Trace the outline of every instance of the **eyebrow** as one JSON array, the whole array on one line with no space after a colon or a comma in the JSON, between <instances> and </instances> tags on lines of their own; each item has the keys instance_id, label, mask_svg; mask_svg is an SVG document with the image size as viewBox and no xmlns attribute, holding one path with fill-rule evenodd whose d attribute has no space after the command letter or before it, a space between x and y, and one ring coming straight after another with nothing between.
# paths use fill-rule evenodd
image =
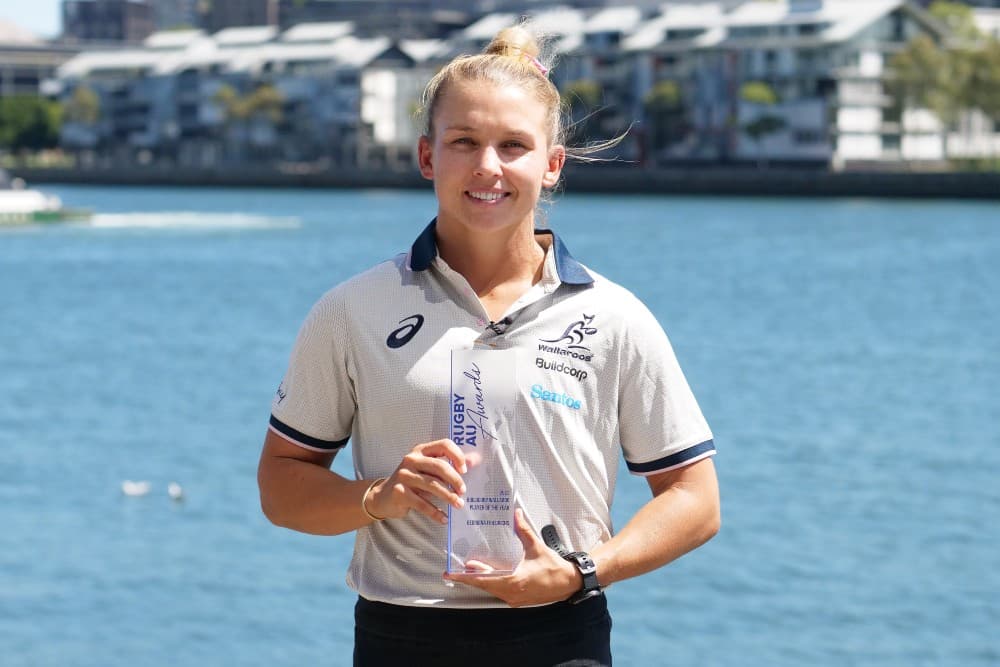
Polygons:
<instances>
[{"instance_id":1,"label":"eyebrow","mask_svg":"<svg viewBox=\"0 0 1000 667\"><path fill-rule=\"evenodd\" d=\"M478 128L471 126L449 126L444 128L443 132L476 132ZM530 132L522 130L512 130L505 133L511 137L529 138L532 136Z\"/></svg>"}]
</instances>

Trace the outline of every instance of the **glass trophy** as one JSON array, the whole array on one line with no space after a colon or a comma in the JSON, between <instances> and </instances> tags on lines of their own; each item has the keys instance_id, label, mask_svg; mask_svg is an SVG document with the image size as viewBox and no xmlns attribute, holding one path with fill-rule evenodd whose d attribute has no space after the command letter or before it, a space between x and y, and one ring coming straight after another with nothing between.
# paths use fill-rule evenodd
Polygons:
<instances>
[{"instance_id":1,"label":"glass trophy","mask_svg":"<svg viewBox=\"0 0 1000 667\"><path fill-rule=\"evenodd\" d=\"M483 573L482 569L467 566L468 561L478 561L492 567L491 574L504 574L514 570L523 557L523 547L514 530L514 499L513 472L515 465L513 434L516 391L516 350L465 349L453 351L451 360L450 437L466 455L467 472L463 477L466 485L465 504L460 510L449 506L448 521L448 572Z\"/></svg>"}]
</instances>

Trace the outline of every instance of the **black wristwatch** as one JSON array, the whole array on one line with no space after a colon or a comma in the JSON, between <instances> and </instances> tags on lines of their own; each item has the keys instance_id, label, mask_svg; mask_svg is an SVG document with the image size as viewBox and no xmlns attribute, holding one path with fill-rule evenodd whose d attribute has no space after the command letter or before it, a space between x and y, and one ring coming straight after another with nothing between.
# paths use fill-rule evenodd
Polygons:
<instances>
[{"instance_id":1,"label":"black wristwatch","mask_svg":"<svg viewBox=\"0 0 1000 667\"><path fill-rule=\"evenodd\" d=\"M588 553L580 551L571 552L564 546L554 526L550 524L542 528L542 537L547 546L556 551L564 559L574 564L581 573L583 581L581 589L568 598L568 602L576 604L590 598L604 594L597 579L596 565Z\"/></svg>"}]
</instances>

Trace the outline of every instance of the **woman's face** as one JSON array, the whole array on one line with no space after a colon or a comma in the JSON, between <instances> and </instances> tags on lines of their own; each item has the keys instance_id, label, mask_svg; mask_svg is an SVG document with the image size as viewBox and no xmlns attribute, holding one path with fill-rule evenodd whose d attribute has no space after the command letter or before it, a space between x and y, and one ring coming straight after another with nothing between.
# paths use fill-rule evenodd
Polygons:
<instances>
[{"instance_id":1,"label":"woman's face","mask_svg":"<svg viewBox=\"0 0 1000 667\"><path fill-rule=\"evenodd\" d=\"M443 92L432 119L432 137L421 137L418 148L421 173L433 181L439 205L438 220L439 225L461 225L473 231L488 232L520 225L533 226L535 209L542 187L553 187L557 181L566 156L562 147L548 145L547 108L530 93L517 86L499 86L491 83L470 81L451 85Z\"/></svg>"}]
</instances>

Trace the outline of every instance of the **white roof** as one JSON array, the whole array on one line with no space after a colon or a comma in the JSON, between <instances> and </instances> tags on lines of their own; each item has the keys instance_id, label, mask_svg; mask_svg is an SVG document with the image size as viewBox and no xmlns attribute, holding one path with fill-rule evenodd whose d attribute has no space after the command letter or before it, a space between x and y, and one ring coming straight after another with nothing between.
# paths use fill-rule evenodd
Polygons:
<instances>
[{"instance_id":1,"label":"white roof","mask_svg":"<svg viewBox=\"0 0 1000 667\"><path fill-rule=\"evenodd\" d=\"M443 56L448 47L447 43L441 40L433 39L428 40L404 40L399 43L399 48L416 62L421 63L439 56Z\"/></svg>"},{"instance_id":2,"label":"white roof","mask_svg":"<svg viewBox=\"0 0 1000 667\"><path fill-rule=\"evenodd\" d=\"M206 34L202 30L193 29L189 30L171 30L154 32L142 42L146 48L159 49L181 49L186 47L198 40L206 38Z\"/></svg>"},{"instance_id":3,"label":"white roof","mask_svg":"<svg viewBox=\"0 0 1000 667\"><path fill-rule=\"evenodd\" d=\"M158 63L164 59L162 52L148 50L133 49L129 50L101 51L82 52L69 60L58 69L59 78L86 76L94 72L128 69L154 69Z\"/></svg>"},{"instance_id":4,"label":"white roof","mask_svg":"<svg viewBox=\"0 0 1000 667\"><path fill-rule=\"evenodd\" d=\"M844 21L853 19L870 21L881 16L902 4L904 0L828 0L812 3L775 2L764 0L752 0L735 8L727 17L726 23L730 26L761 26Z\"/></svg>"},{"instance_id":5,"label":"white roof","mask_svg":"<svg viewBox=\"0 0 1000 667\"><path fill-rule=\"evenodd\" d=\"M235 46L242 46L254 44L261 44L271 41L277 34L278 28L274 26L252 26L248 27L237 27L227 28L217 32L212 36L214 41L219 45L224 47Z\"/></svg>"},{"instance_id":6,"label":"white roof","mask_svg":"<svg viewBox=\"0 0 1000 667\"><path fill-rule=\"evenodd\" d=\"M584 14L579 10L566 7L555 7L538 12L531 16L531 23L544 33L552 35L569 35L583 32L585 21Z\"/></svg>"},{"instance_id":7,"label":"white roof","mask_svg":"<svg viewBox=\"0 0 1000 667\"><path fill-rule=\"evenodd\" d=\"M579 33L576 33L571 35L567 35L555 41L554 51L559 54L565 54L570 53L579 49L582 47L584 42L583 35Z\"/></svg>"},{"instance_id":8,"label":"white roof","mask_svg":"<svg viewBox=\"0 0 1000 667\"><path fill-rule=\"evenodd\" d=\"M334 56L339 63L359 68L365 66L384 52L390 47L392 42L389 38L383 37L368 39L359 39L352 36L347 36L335 43Z\"/></svg>"},{"instance_id":9,"label":"white roof","mask_svg":"<svg viewBox=\"0 0 1000 667\"><path fill-rule=\"evenodd\" d=\"M284 42L332 42L353 32L355 25L351 22L327 22L305 23L298 24L288 29L281 35L280 40Z\"/></svg>"},{"instance_id":10,"label":"white roof","mask_svg":"<svg viewBox=\"0 0 1000 667\"><path fill-rule=\"evenodd\" d=\"M670 45L667 35L668 31L704 29L703 33L690 40L678 43L702 48L714 46L732 38L728 31L735 28L762 27L808 24L826 24L826 28L812 37L829 42L845 41L886 14L904 4L904 0L825 0L821 2L792 2L788 0L749 0L727 13L721 3L667 5L658 17L646 22L623 40L623 48L629 52Z\"/></svg>"},{"instance_id":11,"label":"white roof","mask_svg":"<svg viewBox=\"0 0 1000 667\"><path fill-rule=\"evenodd\" d=\"M585 33L610 32L631 32L638 26L642 18L642 13L639 7L608 7L600 10L584 22L583 29Z\"/></svg>"},{"instance_id":12,"label":"white roof","mask_svg":"<svg viewBox=\"0 0 1000 667\"><path fill-rule=\"evenodd\" d=\"M724 34L724 28L726 17L723 7L720 3L695 4L669 5L655 18L646 22L636 31L623 40L623 48L628 51L643 50L652 48L665 43L668 30L689 30L704 29L705 33L694 40L697 46L707 46L720 40ZM683 43L690 45L691 42L687 40Z\"/></svg>"},{"instance_id":13,"label":"white roof","mask_svg":"<svg viewBox=\"0 0 1000 667\"><path fill-rule=\"evenodd\" d=\"M242 49L231 61L230 70L241 71L260 69L266 62L282 63L295 62L311 62L320 63L327 62L332 66L363 67L383 53L391 44L391 40L387 38L360 39L352 36L346 36L334 42L318 44L286 44L278 42L255 48Z\"/></svg>"}]
</instances>

